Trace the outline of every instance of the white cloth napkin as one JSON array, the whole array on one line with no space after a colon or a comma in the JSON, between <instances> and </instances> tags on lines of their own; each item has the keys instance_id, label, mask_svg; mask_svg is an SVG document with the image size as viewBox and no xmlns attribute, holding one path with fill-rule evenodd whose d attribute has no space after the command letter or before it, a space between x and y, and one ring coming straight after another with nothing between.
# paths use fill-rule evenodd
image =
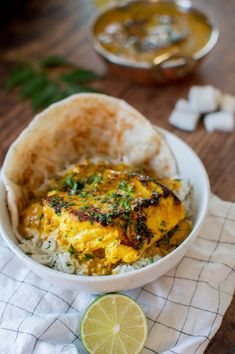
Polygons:
<instances>
[{"instance_id":1,"label":"white cloth napkin","mask_svg":"<svg viewBox=\"0 0 235 354\"><path fill-rule=\"evenodd\" d=\"M197 240L189 252L177 266L159 279L144 287L126 293L131 296L141 305L148 319L149 334L142 354L159 353L169 354L174 353L186 354L197 353L202 353L220 326L223 316L231 301L235 286L235 204L223 201L212 195L210 202L209 214ZM24 266L5 244L1 238L0 243L0 354L69 354L86 353L81 343L79 332L80 320L87 307L96 296L74 291L62 290L37 276Z\"/></svg>"}]
</instances>

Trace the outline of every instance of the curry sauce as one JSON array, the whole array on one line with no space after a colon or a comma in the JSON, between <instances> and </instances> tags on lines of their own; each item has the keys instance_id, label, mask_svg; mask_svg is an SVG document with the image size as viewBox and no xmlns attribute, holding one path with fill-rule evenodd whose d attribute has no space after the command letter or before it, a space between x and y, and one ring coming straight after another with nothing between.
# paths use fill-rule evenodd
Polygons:
<instances>
[{"instance_id":1,"label":"curry sauce","mask_svg":"<svg viewBox=\"0 0 235 354\"><path fill-rule=\"evenodd\" d=\"M35 196L21 213L20 220L20 233L26 238L30 238L36 229L42 241L50 240L52 235L56 241L57 247L60 251L69 252L72 258L87 266L87 275L111 274L113 269L120 264L130 264L142 257L152 257L157 254L164 256L178 246L187 236L191 229L191 223L186 214L185 208L173 191L177 191L180 187L180 181L170 179L160 180L153 176L148 174L143 170L135 169L123 164L116 165L104 162L94 163L88 160L80 164L75 165L60 176L50 182L47 191L41 196Z\"/></svg>"},{"instance_id":2,"label":"curry sauce","mask_svg":"<svg viewBox=\"0 0 235 354\"><path fill-rule=\"evenodd\" d=\"M111 54L130 61L139 62L152 63L155 57L174 51L184 56L192 56L206 46L212 34L212 26L203 15L195 10L191 11L181 7L170 1L134 1L129 3L111 8L100 15L95 24L94 29L94 34L100 45Z\"/></svg>"}]
</instances>

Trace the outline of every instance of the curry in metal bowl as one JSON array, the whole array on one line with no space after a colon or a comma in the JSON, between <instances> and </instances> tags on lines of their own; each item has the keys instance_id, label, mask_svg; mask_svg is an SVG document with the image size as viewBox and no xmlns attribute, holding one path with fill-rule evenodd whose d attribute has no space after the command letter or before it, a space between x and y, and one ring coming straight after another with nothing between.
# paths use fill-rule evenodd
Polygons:
<instances>
[{"instance_id":1,"label":"curry in metal bowl","mask_svg":"<svg viewBox=\"0 0 235 354\"><path fill-rule=\"evenodd\" d=\"M91 34L94 47L109 62L131 68L148 69L153 69L152 77L153 79L155 70L155 80L164 81L169 73L164 72L164 69L171 68L170 76L169 79L175 76L182 77L194 69L198 60L208 53L216 43L218 36L218 31L208 18L200 11L192 8L189 4L184 2L164 1L147 1L137 0L118 5L113 5L103 9L94 19L91 28ZM178 73L171 69L178 67L180 69ZM137 72L137 80L140 75L135 69L135 75Z\"/></svg>"}]
</instances>

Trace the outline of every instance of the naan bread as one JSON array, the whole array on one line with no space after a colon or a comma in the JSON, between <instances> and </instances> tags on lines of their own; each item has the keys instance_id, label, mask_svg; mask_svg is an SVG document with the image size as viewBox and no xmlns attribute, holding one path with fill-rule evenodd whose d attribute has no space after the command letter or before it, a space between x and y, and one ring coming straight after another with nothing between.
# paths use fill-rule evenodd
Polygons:
<instances>
[{"instance_id":1,"label":"naan bread","mask_svg":"<svg viewBox=\"0 0 235 354\"><path fill-rule=\"evenodd\" d=\"M161 177L166 176L173 177L177 172L175 159L166 142L160 133L154 129L147 119L132 107L122 100L101 94L76 94L53 105L41 113L37 115L11 146L6 156L2 171L2 177L7 190L8 204L14 229L17 230L19 210L24 207L31 195L39 190L51 178L70 164L78 162L84 155L88 158L101 156L105 159L117 160L133 165L148 165Z\"/></svg>"}]
</instances>

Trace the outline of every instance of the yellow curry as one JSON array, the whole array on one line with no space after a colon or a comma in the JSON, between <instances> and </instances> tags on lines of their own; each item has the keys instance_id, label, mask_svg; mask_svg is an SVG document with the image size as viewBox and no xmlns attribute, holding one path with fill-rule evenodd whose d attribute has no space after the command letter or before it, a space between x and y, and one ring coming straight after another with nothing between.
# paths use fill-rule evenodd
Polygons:
<instances>
[{"instance_id":1,"label":"yellow curry","mask_svg":"<svg viewBox=\"0 0 235 354\"><path fill-rule=\"evenodd\" d=\"M102 47L112 54L124 59L136 62L153 62L153 59L160 55L174 51L186 56L192 56L203 48L208 42L212 33L212 26L207 21L203 15L196 11L188 11L169 1L134 1L122 6L118 6L108 10L101 15L96 22L94 28L94 33L96 38Z\"/></svg>"},{"instance_id":2,"label":"yellow curry","mask_svg":"<svg viewBox=\"0 0 235 354\"><path fill-rule=\"evenodd\" d=\"M51 234L55 236L59 249L70 253L71 257L86 265L88 270L87 275L93 275L112 274L112 270L119 264L130 264L142 257L152 257L157 254L164 256L178 246L187 236L191 229L191 223L187 217L185 209L182 203L174 193L180 188L180 181L171 179L159 180L155 176L147 175L145 171L131 168L125 164L115 165L110 163L100 162L95 164L88 160L67 170L60 178L50 181L48 189L43 196L36 196L22 212L20 218L20 232L26 238L30 238L34 230L37 230L42 240L48 240Z\"/></svg>"}]
</instances>

